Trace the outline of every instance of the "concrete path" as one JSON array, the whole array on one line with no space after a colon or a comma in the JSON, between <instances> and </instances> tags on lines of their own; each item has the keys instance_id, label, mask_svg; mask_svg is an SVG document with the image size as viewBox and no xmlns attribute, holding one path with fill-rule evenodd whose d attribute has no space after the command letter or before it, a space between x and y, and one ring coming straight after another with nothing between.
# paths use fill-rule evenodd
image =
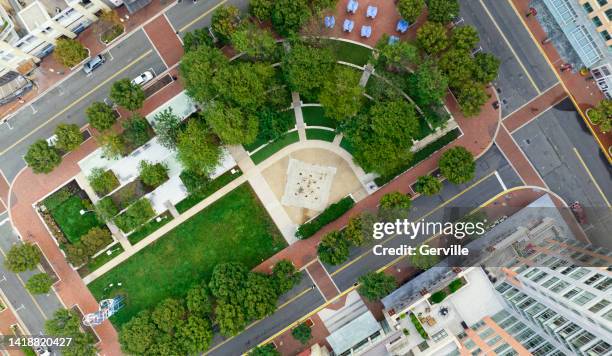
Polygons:
<instances>
[{"instance_id":1,"label":"concrete path","mask_svg":"<svg viewBox=\"0 0 612 356\"><path fill-rule=\"evenodd\" d=\"M303 117L302 109L301 107L302 103L300 99L299 93L295 92L292 92L292 107L293 105L296 121L296 125L298 130L299 140L301 141L305 141L307 140L306 136L305 127L306 126Z\"/></svg>"}]
</instances>

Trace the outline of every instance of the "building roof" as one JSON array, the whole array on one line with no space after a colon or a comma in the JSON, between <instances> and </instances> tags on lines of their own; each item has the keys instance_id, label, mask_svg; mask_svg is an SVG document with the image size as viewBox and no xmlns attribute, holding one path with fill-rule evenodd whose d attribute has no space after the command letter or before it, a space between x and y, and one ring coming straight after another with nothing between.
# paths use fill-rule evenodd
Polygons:
<instances>
[{"instance_id":1,"label":"building roof","mask_svg":"<svg viewBox=\"0 0 612 356\"><path fill-rule=\"evenodd\" d=\"M370 311L367 311L335 331L326 338L333 350L335 354L339 355L350 349L358 343L381 329L380 325L376 320Z\"/></svg>"},{"instance_id":2,"label":"building roof","mask_svg":"<svg viewBox=\"0 0 612 356\"><path fill-rule=\"evenodd\" d=\"M152 1L150 0L124 0L124 4L128 10L130 14L132 14L143 8L148 5Z\"/></svg>"}]
</instances>

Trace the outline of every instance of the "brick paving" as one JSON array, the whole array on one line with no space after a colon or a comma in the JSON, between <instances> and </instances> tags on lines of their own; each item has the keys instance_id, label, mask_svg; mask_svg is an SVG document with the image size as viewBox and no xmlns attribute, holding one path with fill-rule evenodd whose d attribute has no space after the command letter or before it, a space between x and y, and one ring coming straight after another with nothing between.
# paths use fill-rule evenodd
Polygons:
<instances>
[{"instance_id":1,"label":"brick paving","mask_svg":"<svg viewBox=\"0 0 612 356\"><path fill-rule=\"evenodd\" d=\"M544 111L567 97L567 94L561 84L557 84L549 90L534 99L521 108L507 116L502 121L510 133L512 133L539 116Z\"/></svg>"},{"instance_id":2,"label":"brick paving","mask_svg":"<svg viewBox=\"0 0 612 356\"><path fill-rule=\"evenodd\" d=\"M309 319L315 324L311 328L312 337L307 344L303 345L299 341L295 340L291 334L292 329L288 329L287 331L276 337L273 341L276 346L278 351L283 355L300 355L301 351L309 349L314 344L324 345L331 350L331 346L326 342L326 337L331 335L317 314L313 314Z\"/></svg>"},{"instance_id":3,"label":"brick paving","mask_svg":"<svg viewBox=\"0 0 612 356\"><path fill-rule=\"evenodd\" d=\"M325 300L330 300L337 296L340 292L328 273L322 263L317 259L314 263L310 264L306 269L306 270L315 283L316 287L318 288Z\"/></svg>"},{"instance_id":4,"label":"brick paving","mask_svg":"<svg viewBox=\"0 0 612 356\"><path fill-rule=\"evenodd\" d=\"M162 14L156 17L155 19L144 26L145 32L167 67L171 67L179 63L180 60L184 53L182 45L177 34L168 21L167 17Z\"/></svg>"},{"instance_id":5,"label":"brick paving","mask_svg":"<svg viewBox=\"0 0 612 356\"><path fill-rule=\"evenodd\" d=\"M13 334L12 329L11 331L10 326L15 324L19 324L12 310L7 307L4 311L0 312L0 335L8 336ZM5 350L9 356L23 356L24 354L21 350Z\"/></svg>"},{"instance_id":6,"label":"brick paving","mask_svg":"<svg viewBox=\"0 0 612 356\"><path fill-rule=\"evenodd\" d=\"M548 59L553 65L553 69L557 74L577 104L580 112L584 114L585 110L595 105L605 98L598 89L596 84L592 81L582 76L578 73L573 73L570 71L561 72L560 67L563 63L563 61L552 43L541 45L541 41L548 37L536 18L532 16L528 18L524 16L528 11L530 4L530 0L508 0L516 9L540 48L542 49ZM591 125L583 114L586 123L597 137L599 143L606 156L611 163L612 159L610 156L609 149L612 145L612 132L604 133L596 126Z\"/></svg>"}]
</instances>

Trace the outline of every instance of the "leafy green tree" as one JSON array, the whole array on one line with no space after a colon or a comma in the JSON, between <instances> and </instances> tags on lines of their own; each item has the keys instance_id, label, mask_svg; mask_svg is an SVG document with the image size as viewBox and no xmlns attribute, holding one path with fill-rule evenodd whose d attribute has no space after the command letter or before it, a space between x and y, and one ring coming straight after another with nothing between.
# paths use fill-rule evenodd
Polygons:
<instances>
[{"instance_id":1,"label":"leafy green tree","mask_svg":"<svg viewBox=\"0 0 612 356\"><path fill-rule=\"evenodd\" d=\"M442 24L434 22L425 22L417 31L417 43L426 53L434 55L439 54L449 47L449 39L445 28Z\"/></svg>"},{"instance_id":2,"label":"leafy green tree","mask_svg":"<svg viewBox=\"0 0 612 356\"><path fill-rule=\"evenodd\" d=\"M247 324L246 314L243 307L239 305L235 305L222 300L218 302L218 303L215 309L215 319L220 329L221 334L225 336L234 336L241 332Z\"/></svg>"},{"instance_id":3,"label":"leafy green tree","mask_svg":"<svg viewBox=\"0 0 612 356\"><path fill-rule=\"evenodd\" d=\"M110 95L111 100L121 106L128 110L133 111L140 109L144 103L145 97L142 87L136 84L131 83L130 79L125 78L117 81L111 86Z\"/></svg>"},{"instance_id":4,"label":"leafy green tree","mask_svg":"<svg viewBox=\"0 0 612 356\"><path fill-rule=\"evenodd\" d=\"M119 338L123 351L129 354L142 355L149 354L152 350L161 333L156 327L151 317L151 312L144 310L146 311L142 311L122 326L119 334Z\"/></svg>"},{"instance_id":5,"label":"leafy green tree","mask_svg":"<svg viewBox=\"0 0 612 356\"><path fill-rule=\"evenodd\" d=\"M73 67L75 66L87 58L88 54L87 50L78 40L66 38L60 38L55 42L55 47L53 53L54 58L60 63L66 67Z\"/></svg>"},{"instance_id":6,"label":"leafy green tree","mask_svg":"<svg viewBox=\"0 0 612 356\"><path fill-rule=\"evenodd\" d=\"M240 304L244 306L246 313L247 319L261 319L273 313L276 309L276 303L278 296L274 280L268 276L259 273L249 272L246 279L244 287L240 294Z\"/></svg>"},{"instance_id":7,"label":"leafy green tree","mask_svg":"<svg viewBox=\"0 0 612 356\"><path fill-rule=\"evenodd\" d=\"M163 301L156 306L151 315L151 319L156 325L159 330L168 333L174 333L183 323L186 316L186 310L182 302L176 299L168 298Z\"/></svg>"},{"instance_id":8,"label":"leafy green tree","mask_svg":"<svg viewBox=\"0 0 612 356\"><path fill-rule=\"evenodd\" d=\"M474 61L474 65L475 63L473 74L475 80L481 83L486 84L494 80L497 76L500 65L500 61L493 55L489 53L480 52L475 55Z\"/></svg>"},{"instance_id":9,"label":"leafy green tree","mask_svg":"<svg viewBox=\"0 0 612 356\"><path fill-rule=\"evenodd\" d=\"M75 150L83 141L83 136L79 128L76 124L68 124L62 123L57 126L54 133L57 137L57 140L55 144L55 147L65 152Z\"/></svg>"},{"instance_id":10,"label":"leafy green tree","mask_svg":"<svg viewBox=\"0 0 612 356\"><path fill-rule=\"evenodd\" d=\"M476 46L480 40L478 33L475 27L471 26L459 26L453 28L452 33L451 39L453 47L459 49L469 51L476 47Z\"/></svg>"},{"instance_id":11,"label":"leafy green tree","mask_svg":"<svg viewBox=\"0 0 612 356\"><path fill-rule=\"evenodd\" d=\"M348 240L352 244L355 246L360 246L372 239L371 238L371 222L366 212L361 215L351 216L348 221L347 225L342 232L343 232L344 238Z\"/></svg>"},{"instance_id":12,"label":"leafy green tree","mask_svg":"<svg viewBox=\"0 0 612 356\"><path fill-rule=\"evenodd\" d=\"M170 334L164 333L157 339L153 349L153 353L150 355L159 356L183 356L187 354L187 351L183 349L183 344L176 336L176 334Z\"/></svg>"},{"instance_id":13,"label":"leafy green tree","mask_svg":"<svg viewBox=\"0 0 612 356\"><path fill-rule=\"evenodd\" d=\"M180 75L183 80L187 94L199 103L204 103L217 96L216 88L210 85L211 79L216 75L218 70L223 67L229 65L228 60L219 49L201 46L191 51L186 53L181 59L179 70Z\"/></svg>"},{"instance_id":14,"label":"leafy green tree","mask_svg":"<svg viewBox=\"0 0 612 356\"><path fill-rule=\"evenodd\" d=\"M465 82L457 88L454 91L462 113L467 117L475 116L479 114L483 105L486 103L489 97L483 85L470 80Z\"/></svg>"},{"instance_id":15,"label":"leafy green tree","mask_svg":"<svg viewBox=\"0 0 612 356\"><path fill-rule=\"evenodd\" d=\"M410 255L409 260L410 258L410 264L415 267L422 270L426 270L436 265L439 261L439 257L436 255L425 255L421 254L420 250L422 249L418 245L415 249L415 253Z\"/></svg>"},{"instance_id":16,"label":"leafy green tree","mask_svg":"<svg viewBox=\"0 0 612 356\"><path fill-rule=\"evenodd\" d=\"M151 163L145 160L139 162L139 170L140 178L144 184L153 188L157 187L163 183L168 180L168 172L169 170L166 164L162 163Z\"/></svg>"},{"instance_id":17,"label":"leafy green tree","mask_svg":"<svg viewBox=\"0 0 612 356\"><path fill-rule=\"evenodd\" d=\"M346 240L340 231L333 231L324 236L319 244L317 249L318 255L321 261L328 264L335 265L341 264L347 260L349 256L349 243L347 239Z\"/></svg>"},{"instance_id":18,"label":"leafy green tree","mask_svg":"<svg viewBox=\"0 0 612 356\"><path fill-rule=\"evenodd\" d=\"M327 116L336 120L341 121L355 116L359 111L363 104L363 98L364 88L359 85L360 76L359 73L350 68L344 67L340 67L334 73L334 79L326 81L323 86L319 95L319 100Z\"/></svg>"},{"instance_id":19,"label":"leafy green tree","mask_svg":"<svg viewBox=\"0 0 612 356\"><path fill-rule=\"evenodd\" d=\"M441 103L447 92L448 86L448 81L446 77L437 67L432 61L426 61L418 67L413 74L408 77L408 84L411 89L410 91L411 95L416 102L422 105L435 105Z\"/></svg>"},{"instance_id":20,"label":"leafy green tree","mask_svg":"<svg viewBox=\"0 0 612 356\"><path fill-rule=\"evenodd\" d=\"M82 243L76 243L72 244L66 244L65 249L66 253L68 262L74 267L78 267L87 263L89 260L90 255L85 247Z\"/></svg>"},{"instance_id":21,"label":"leafy green tree","mask_svg":"<svg viewBox=\"0 0 612 356\"><path fill-rule=\"evenodd\" d=\"M468 80L471 80L474 69L474 61L470 55L469 51L457 49L450 49L450 50L441 55L438 65L447 77L450 87L455 88L459 86L464 82Z\"/></svg>"},{"instance_id":22,"label":"leafy green tree","mask_svg":"<svg viewBox=\"0 0 612 356\"><path fill-rule=\"evenodd\" d=\"M271 18L274 28L281 36L286 37L298 33L301 27L306 24L312 15L312 13L307 0L276 0L273 5L271 14Z\"/></svg>"},{"instance_id":23,"label":"leafy green tree","mask_svg":"<svg viewBox=\"0 0 612 356\"><path fill-rule=\"evenodd\" d=\"M384 194L379 203L379 215L384 219L392 220L393 219L406 218L410 209L412 201L408 195L396 192Z\"/></svg>"},{"instance_id":24,"label":"leafy green tree","mask_svg":"<svg viewBox=\"0 0 612 356\"><path fill-rule=\"evenodd\" d=\"M411 23L415 22L418 17L422 12L425 5L425 0L400 0L397 4L398 10L403 19L407 20Z\"/></svg>"},{"instance_id":25,"label":"leafy green tree","mask_svg":"<svg viewBox=\"0 0 612 356\"><path fill-rule=\"evenodd\" d=\"M391 140L395 140L398 146L411 147L412 145L411 140L419 133L419 125L414 106L405 100L396 100L383 103L377 103L371 106L369 113L371 120L370 125L376 136L387 138ZM408 143L401 143L406 140Z\"/></svg>"},{"instance_id":26,"label":"leafy green tree","mask_svg":"<svg viewBox=\"0 0 612 356\"><path fill-rule=\"evenodd\" d=\"M209 28L207 27L205 28L196 29L185 34L183 38L183 42L184 52L186 53L194 50L203 45L206 48L213 47L214 43L213 39L209 33Z\"/></svg>"},{"instance_id":27,"label":"leafy green tree","mask_svg":"<svg viewBox=\"0 0 612 356\"><path fill-rule=\"evenodd\" d=\"M415 191L421 194L429 196L434 195L439 193L442 187L442 183L434 177L430 175L426 175L418 178L415 185Z\"/></svg>"},{"instance_id":28,"label":"leafy green tree","mask_svg":"<svg viewBox=\"0 0 612 356\"><path fill-rule=\"evenodd\" d=\"M198 194L207 187L211 180L207 175L198 173L189 170L185 170L180 173L180 178L190 194Z\"/></svg>"},{"instance_id":29,"label":"leafy green tree","mask_svg":"<svg viewBox=\"0 0 612 356\"><path fill-rule=\"evenodd\" d=\"M281 66L284 76L291 90L307 96L314 96L325 82L329 81L332 76L332 72L336 69L335 59L332 52L329 48L316 48L305 43L296 42L292 46L290 51L284 56Z\"/></svg>"},{"instance_id":30,"label":"leafy green tree","mask_svg":"<svg viewBox=\"0 0 612 356\"><path fill-rule=\"evenodd\" d=\"M249 3L249 12L254 16L260 21L268 21L271 17L271 13L273 8L274 2L273 0L251 0Z\"/></svg>"},{"instance_id":31,"label":"leafy green tree","mask_svg":"<svg viewBox=\"0 0 612 356\"><path fill-rule=\"evenodd\" d=\"M178 157L185 168L199 174L206 175L215 168L219 160L221 153L220 149L216 144L208 129L198 120L189 120L185 129L181 131L177 137L177 145Z\"/></svg>"},{"instance_id":32,"label":"leafy green tree","mask_svg":"<svg viewBox=\"0 0 612 356\"><path fill-rule=\"evenodd\" d=\"M428 14L428 20L445 24L451 21L451 20L459 15L459 4L458 0L427 0Z\"/></svg>"},{"instance_id":33,"label":"leafy green tree","mask_svg":"<svg viewBox=\"0 0 612 356\"><path fill-rule=\"evenodd\" d=\"M166 148L175 150L177 142L177 137L180 131L181 123L179 116L175 114L171 108L167 108L154 117L154 129L157 135L157 139L160 144Z\"/></svg>"},{"instance_id":34,"label":"leafy green tree","mask_svg":"<svg viewBox=\"0 0 612 356\"><path fill-rule=\"evenodd\" d=\"M107 159L111 160L115 160L121 158L125 154L126 148L125 142L122 136L112 132L103 135L99 138L102 151L102 156Z\"/></svg>"},{"instance_id":35,"label":"leafy green tree","mask_svg":"<svg viewBox=\"0 0 612 356\"><path fill-rule=\"evenodd\" d=\"M112 107L102 102L93 102L86 110L86 115L91 126L99 131L104 131L110 129L115 122L117 118L114 111L113 111Z\"/></svg>"},{"instance_id":36,"label":"leafy green tree","mask_svg":"<svg viewBox=\"0 0 612 356\"><path fill-rule=\"evenodd\" d=\"M107 222L111 221L119 212L119 209L111 198L112 197L104 197L97 202L95 208L96 213L99 218Z\"/></svg>"},{"instance_id":37,"label":"leafy green tree","mask_svg":"<svg viewBox=\"0 0 612 356\"><path fill-rule=\"evenodd\" d=\"M58 309L55 312L53 317L45 322L45 330L47 335L58 337L69 337L73 339L70 344L62 348L62 355L71 356L92 356L96 355L98 351L94 345L95 342L93 336L89 333L83 332L80 328L80 320L75 312L65 309Z\"/></svg>"},{"instance_id":38,"label":"leafy green tree","mask_svg":"<svg viewBox=\"0 0 612 356\"><path fill-rule=\"evenodd\" d=\"M87 178L89 183L92 188L99 196L103 196L109 193L113 190L119 186L119 182L112 170L105 170L101 168L97 167L92 169L90 174Z\"/></svg>"},{"instance_id":39,"label":"leafy green tree","mask_svg":"<svg viewBox=\"0 0 612 356\"><path fill-rule=\"evenodd\" d=\"M227 106L220 104L216 104L210 106L205 113L206 122L210 125L213 130L225 144L229 145L242 144L248 144L254 141L258 132L258 121L256 116L251 114L243 113L240 109Z\"/></svg>"},{"instance_id":40,"label":"leafy green tree","mask_svg":"<svg viewBox=\"0 0 612 356\"><path fill-rule=\"evenodd\" d=\"M266 103L267 95L267 91L274 75L274 68L266 64L260 63L250 63L242 62L237 64L220 68L218 75L212 79L212 85L220 96L226 101L235 105L244 111L249 111L254 112Z\"/></svg>"},{"instance_id":41,"label":"leafy green tree","mask_svg":"<svg viewBox=\"0 0 612 356\"><path fill-rule=\"evenodd\" d=\"M280 356L281 354L280 352L276 350L272 344L267 344L265 345L256 347L250 351L248 355L251 356Z\"/></svg>"},{"instance_id":42,"label":"leafy green tree","mask_svg":"<svg viewBox=\"0 0 612 356\"><path fill-rule=\"evenodd\" d=\"M223 6L216 8L212 15L211 24L211 28L212 30L222 43L227 43L235 32L238 30L240 23L240 11L236 6L230 5L229 6L223 5Z\"/></svg>"},{"instance_id":43,"label":"leafy green tree","mask_svg":"<svg viewBox=\"0 0 612 356\"><path fill-rule=\"evenodd\" d=\"M308 343L312 337L312 332L310 327L304 323L300 323L298 326L293 329L291 333L294 339L298 341L303 345L309 344Z\"/></svg>"},{"instance_id":44,"label":"leafy green tree","mask_svg":"<svg viewBox=\"0 0 612 356\"><path fill-rule=\"evenodd\" d=\"M602 132L609 132L612 128L612 100L608 99L604 99L595 107L588 111L588 117L591 122L599 127Z\"/></svg>"},{"instance_id":45,"label":"leafy green tree","mask_svg":"<svg viewBox=\"0 0 612 356\"><path fill-rule=\"evenodd\" d=\"M212 328L210 321L206 318L191 315L187 318L186 322L179 326L177 333L177 338L183 346L184 349L190 354L198 354L208 349L211 343L213 335Z\"/></svg>"},{"instance_id":46,"label":"leafy green tree","mask_svg":"<svg viewBox=\"0 0 612 356\"><path fill-rule=\"evenodd\" d=\"M41 173L48 174L55 168L60 165L62 158L55 147L49 145L46 141L41 139L36 141L29 147L24 159L27 164L36 174Z\"/></svg>"},{"instance_id":47,"label":"leafy green tree","mask_svg":"<svg viewBox=\"0 0 612 356\"><path fill-rule=\"evenodd\" d=\"M209 287L212 293L217 299L225 301L238 302L239 300L239 295L240 291L243 287L247 277L247 269L240 263L231 262L227 263L222 263L215 266L209 283Z\"/></svg>"},{"instance_id":48,"label":"leafy green tree","mask_svg":"<svg viewBox=\"0 0 612 356\"><path fill-rule=\"evenodd\" d=\"M149 125L146 119L145 119L139 115L134 115L129 119L123 122L122 125L124 129L122 136L126 142L130 143L134 147L138 147L143 145L150 139L149 132Z\"/></svg>"},{"instance_id":49,"label":"leafy green tree","mask_svg":"<svg viewBox=\"0 0 612 356\"><path fill-rule=\"evenodd\" d=\"M49 292L53 283L51 277L45 273L38 273L29 278L26 284L26 289L32 294L45 294Z\"/></svg>"},{"instance_id":50,"label":"leafy green tree","mask_svg":"<svg viewBox=\"0 0 612 356\"><path fill-rule=\"evenodd\" d=\"M144 196L128 207L126 211L114 218L114 222L119 228L125 232L129 232L145 223L156 215L151 204L150 200L145 197Z\"/></svg>"},{"instance_id":51,"label":"leafy green tree","mask_svg":"<svg viewBox=\"0 0 612 356\"><path fill-rule=\"evenodd\" d=\"M401 41L396 43L390 44L388 40L388 36L383 36L377 44L378 56L378 64L390 71L396 71L405 69L408 65L416 63L419 57L418 50L412 43L405 41Z\"/></svg>"},{"instance_id":52,"label":"leafy green tree","mask_svg":"<svg viewBox=\"0 0 612 356\"><path fill-rule=\"evenodd\" d=\"M466 183L474 178L475 168L475 162L472 153L463 147L459 146L450 149L443 153L439 163L439 167L442 174L452 183L457 184Z\"/></svg>"},{"instance_id":53,"label":"leafy green tree","mask_svg":"<svg viewBox=\"0 0 612 356\"><path fill-rule=\"evenodd\" d=\"M397 284L393 276L388 275L382 272L377 273L375 272L370 272L358 278L359 283L358 292L367 299L371 301L379 300L389 294L397 288Z\"/></svg>"},{"instance_id":54,"label":"leafy green tree","mask_svg":"<svg viewBox=\"0 0 612 356\"><path fill-rule=\"evenodd\" d=\"M289 129L295 125L295 121L292 115L288 115L285 113L276 111L267 107L265 107L256 113L259 123L259 128L258 137L267 141L275 140L285 134Z\"/></svg>"},{"instance_id":55,"label":"leafy green tree","mask_svg":"<svg viewBox=\"0 0 612 356\"><path fill-rule=\"evenodd\" d=\"M190 313L202 317L209 315L212 311L212 305L213 301L207 286L203 284L201 285L197 285L191 288L188 292L186 298L186 302L187 308Z\"/></svg>"},{"instance_id":56,"label":"leafy green tree","mask_svg":"<svg viewBox=\"0 0 612 356\"><path fill-rule=\"evenodd\" d=\"M231 40L234 47L237 51L245 53L247 56L262 60L269 60L273 59L278 47L276 41L269 30L260 28L250 23L248 25L244 26L233 34Z\"/></svg>"},{"instance_id":57,"label":"leafy green tree","mask_svg":"<svg viewBox=\"0 0 612 356\"><path fill-rule=\"evenodd\" d=\"M272 275L275 282L279 294L283 294L287 292L293 288L299 282L301 278L301 274L289 260L283 259L276 263L273 268Z\"/></svg>"},{"instance_id":58,"label":"leafy green tree","mask_svg":"<svg viewBox=\"0 0 612 356\"><path fill-rule=\"evenodd\" d=\"M80 242L84 247L88 256L92 256L99 251L104 247L110 244L113 240L109 230L107 228L93 227L86 234L82 236Z\"/></svg>"}]
</instances>

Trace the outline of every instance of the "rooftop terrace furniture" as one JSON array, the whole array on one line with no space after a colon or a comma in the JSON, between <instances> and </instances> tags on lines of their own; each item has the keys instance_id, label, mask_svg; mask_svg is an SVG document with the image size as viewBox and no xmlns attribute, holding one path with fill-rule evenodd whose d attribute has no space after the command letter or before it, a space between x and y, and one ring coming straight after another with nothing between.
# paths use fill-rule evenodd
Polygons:
<instances>
[{"instance_id":1,"label":"rooftop terrace furniture","mask_svg":"<svg viewBox=\"0 0 612 356\"><path fill-rule=\"evenodd\" d=\"M374 19L377 15L378 9L376 6L371 6L370 4L367 8L366 15L367 19L368 18Z\"/></svg>"},{"instance_id":2,"label":"rooftop terrace furniture","mask_svg":"<svg viewBox=\"0 0 612 356\"><path fill-rule=\"evenodd\" d=\"M357 10L359 5L357 1L355 0L349 0L348 4L347 5L347 12L350 13L354 14Z\"/></svg>"},{"instance_id":3,"label":"rooftop terrace furniture","mask_svg":"<svg viewBox=\"0 0 612 356\"><path fill-rule=\"evenodd\" d=\"M372 28L371 26L363 25L361 28L361 36L363 37L370 38L372 32Z\"/></svg>"},{"instance_id":4,"label":"rooftop terrace furniture","mask_svg":"<svg viewBox=\"0 0 612 356\"><path fill-rule=\"evenodd\" d=\"M329 28L333 28L335 25L335 17L333 16L326 16L324 19L324 21L325 27Z\"/></svg>"},{"instance_id":5,"label":"rooftop terrace furniture","mask_svg":"<svg viewBox=\"0 0 612 356\"><path fill-rule=\"evenodd\" d=\"M345 19L343 25L343 31L349 32L353 32L352 31L354 27L354 21L347 19Z\"/></svg>"},{"instance_id":6,"label":"rooftop terrace furniture","mask_svg":"<svg viewBox=\"0 0 612 356\"><path fill-rule=\"evenodd\" d=\"M400 19L397 24L396 29L397 31L401 33L405 33L408 29L410 25L409 22L403 19Z\"/></svg>"}]
</instances>

